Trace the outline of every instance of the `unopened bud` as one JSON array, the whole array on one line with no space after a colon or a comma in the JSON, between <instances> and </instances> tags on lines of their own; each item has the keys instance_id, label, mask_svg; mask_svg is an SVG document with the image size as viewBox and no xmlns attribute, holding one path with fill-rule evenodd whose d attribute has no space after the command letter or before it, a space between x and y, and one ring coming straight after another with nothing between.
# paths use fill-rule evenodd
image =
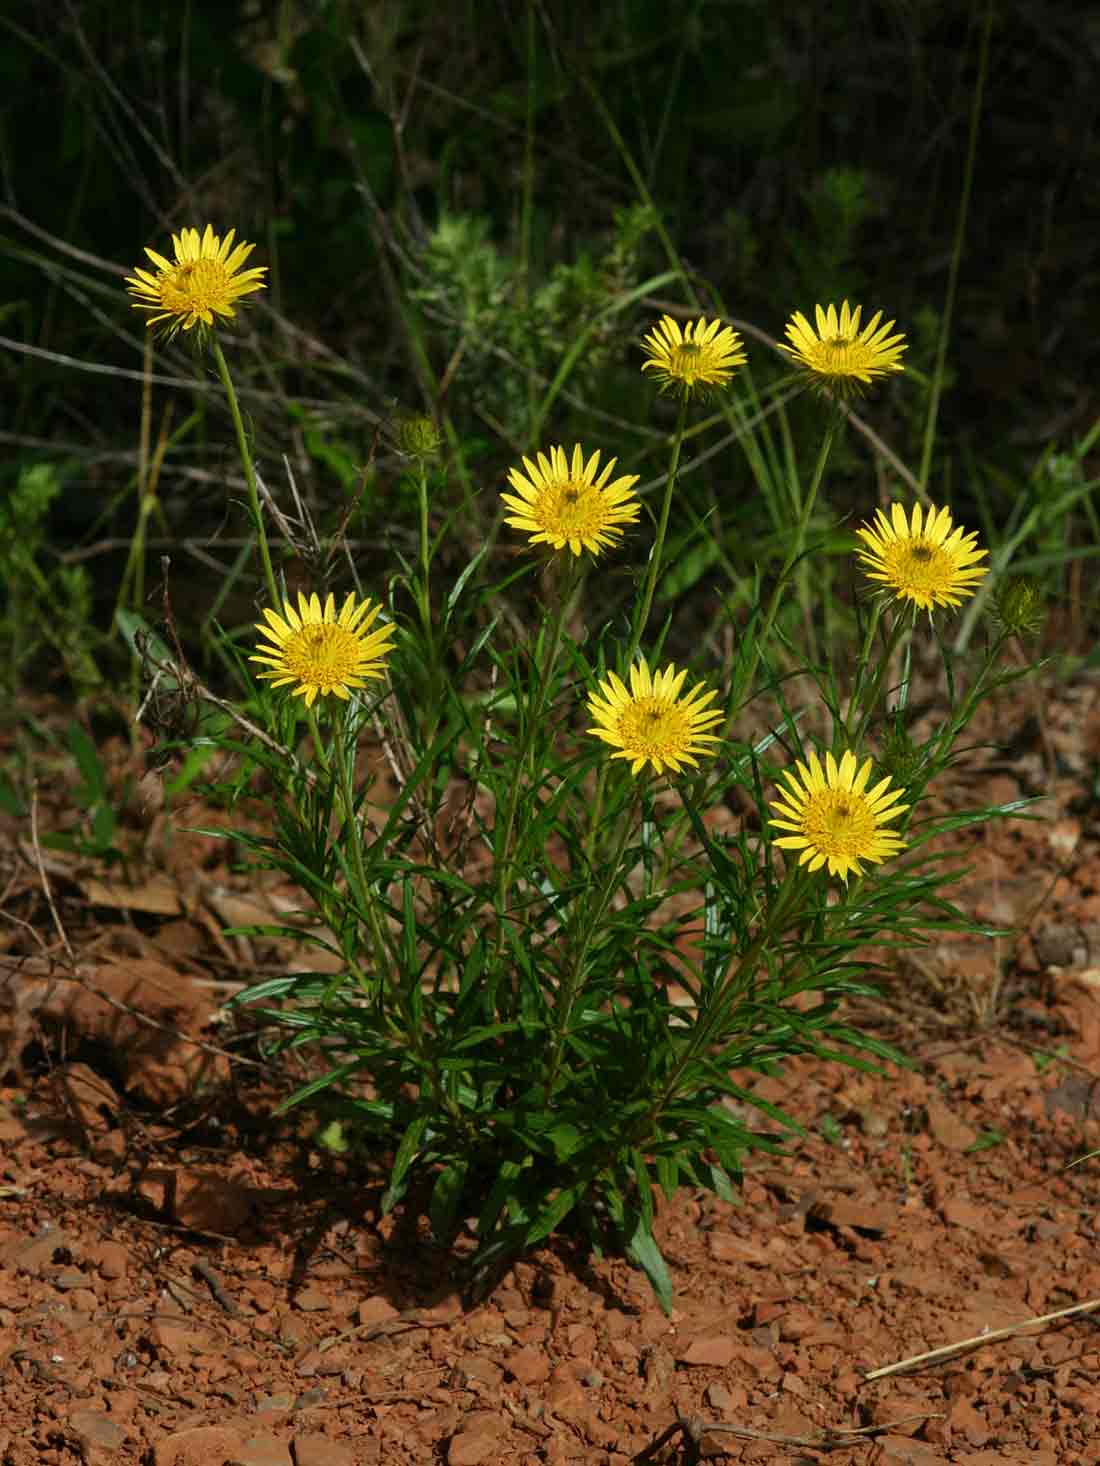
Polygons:
<instances>
[{"instance_id":1,"label":"unopened bud","mask_svg":"<svg viewBox=\"0 0 1100 1466\"><path fill-rule=\"evenodd\" d=\"M1006 633L1026 637L1035 636L1041 631L1045 622L1045 606L1037 584L1029 578L1016 578L1002 582L995 593L995 612L998 623Z\"/></svg>"},{"instance_id":2,"label":"unopened bud","mask_svg":"<svg viewBox=\"0 0 1100 1466\"><path fill-rule=\"evenodd\" d=\"M405 456L423 463L435 459L439 456L442 445L442 437L435 423L425 415L416 415L400 420L397 427L397 438L399 451Z\"/></svg>"}]
</instances>

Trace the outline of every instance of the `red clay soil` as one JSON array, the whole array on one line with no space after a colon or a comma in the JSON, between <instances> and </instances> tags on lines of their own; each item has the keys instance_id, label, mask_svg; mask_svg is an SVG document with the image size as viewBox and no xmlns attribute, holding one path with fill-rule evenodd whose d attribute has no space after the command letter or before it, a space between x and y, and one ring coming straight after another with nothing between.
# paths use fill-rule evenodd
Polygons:
<instances>
[{"instance_id":1,"label":"red clay soil","mask_svg":"<svg viewBox=\"0 0 1100 1466\"><path fill-rule=\"evenodd\" d=\"M295 1076L258 1067L218 1006L244 972L275 959L220 934L258 904L269 917L283 897L227 870L224 847L186 835L164 841L147 811L142 864L122 875L36 848L25 821L9 820L0 838L0 1055L7 1056L0 1108L0 1466L392 1466L677 1461L911 1463L1100 1463L1100 1158L1066 1168L1100 1144L1100 832L1094 795L1097 686L1084 680L1045 699L1042 727L1029 721L1030 700L997 709L1002 753L980 755L936 797L962 805L1042 794L1041 820L984 827L969 836L963 905L1012 936L941 942L901 962L881 1001L855 1016L911 1055L916 1069L869 1077L804 1061L754 1085L807 1128L784 1159L750 1164L739 1206L685 1191L661 1209L657 1231L675 1280L675 1310L665 1317L641 1275L619 1260L590 1261L556 1242L511 1269L487 1298L463 1299L455 1285L457 1257L399 1218L380 1218L378 1183L309 1144L315 1120L270 1118ZM38 814L43 830L60 821L61 803ZM42 857L57 919L43 896Z\"/></svg>"}]
</instances>

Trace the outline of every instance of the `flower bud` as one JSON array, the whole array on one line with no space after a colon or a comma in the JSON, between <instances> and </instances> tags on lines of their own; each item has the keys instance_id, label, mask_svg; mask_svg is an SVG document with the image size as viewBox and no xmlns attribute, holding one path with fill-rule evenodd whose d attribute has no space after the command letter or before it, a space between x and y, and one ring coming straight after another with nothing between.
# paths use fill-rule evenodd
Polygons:
<instances>
[{"instance_id":1,"label":"flower bud","mask_svg":"<svg viewBox=\"0 0 1100 1466\"><path fill-rule=\"evenodd\" d=\"M1003 581L995 593L994 609L997 620L1004 633L1025 637L1035 636L1041 631L1045 622L1045 607L1039 588L1030 578L1022 577Z\"/></svg>"},{"instance_id":2,"label":"flower bud","mask_svg":"<svg viewBox=\"0 0 1100 1466\"><path fill-rule=\"evenodd\" d=\"M405 456L424 464L439 457L442 445L442 437L435 423L427 415L415 415L402 418L397 425L397 443L399 451Z\"/></svg>"}]
</instances>

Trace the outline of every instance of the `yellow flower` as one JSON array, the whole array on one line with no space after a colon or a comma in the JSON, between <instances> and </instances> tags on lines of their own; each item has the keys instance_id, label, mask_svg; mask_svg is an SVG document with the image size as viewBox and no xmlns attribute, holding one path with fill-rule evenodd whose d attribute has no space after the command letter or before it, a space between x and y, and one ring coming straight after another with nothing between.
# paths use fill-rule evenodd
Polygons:
<instances>
[{"instance_id":1,"label":"yellow flower","mask_svg":"<svg viewBox=\"0 0 1100 1466\"><path fill-rule=\"evenodd\" d=\"M829 875L838 875L846 881L850 873L862 875L861 861L879 863L904 849L902 837L882 827L900 816L909 806L897 803L904 791L891 788L890 778L884 778L869 791L866 787L873 767L869 758L858 771L855 755L847 750L838 765L832 753L827 753L824 772L815 753L809 756L808 767L800 761L796 763L797 775L785 769L782 775L787 787L779 786L780 799L770 803L777 816L771 821L777 828L794 832L774 840L779 847L800 851L799 862L813 872L827 864Z\"/></svg>"},{"instance_id":2,"label":"yellow flower","mask_svg":"<svg viewBox=\"0 0 1100 1466\"><path fill-rule=\"evenodd\" d=\"M649 761L658 775L667 768L678 773L683 765L698 766L694 755L711 751L704 746L721 741L707 730L723 718L719 710L705 710L716 694L700 684L680 698L687 671L677 673L672 663L653 677L644 659L630 666L630 691L613 671L600 683L599 693L590 695L587 708L597 724L587 731L615 748L614 758L630 760L632 774L637 774Z\"/></svg>"},{"instance_id":3,"label":"yellow flower","mask_svg":"<svg viewBox=\"0 0 1100 1466\"><path fill-rule=\"evenodd\" d=\"M234 318L233 304L243 295L265 288L263 277L268 267L256 267L238 273L255 246L244 242L233 248L234 230L219 239L209 223L201 236L196 228L186 228L172 237L175 259L171 262L148 247L145 252L156 267L155 274L138 267L126 282L135 308L153 312L146 324L151 327L167 321L164 331L170 337L201 324L209 328L215 324L215 316Z\"/></svg>"},{"instance_id":4,"label":"yellow flower","mask_svg":"<svg viewBox=\"0 0 1100 1466\"><path fill-rule=\"evenodd\" d=\"M882 313L878 312L861 332L860 325L862 307L857 306L853 312L845 299L838 315L835 305L816 307L816 332L801 312L795 312L785 328L791 344L780 343L780 348L805 369L817 386L844 396L852 395L871 383L873 378L904 370L899 358L907 348L903 335L889 336L895 323L891 321L880 327Z\"/></svg>"},{"instance_id":5,"label":"yellow flower","mask_svg":"<svg viewBox=\"0 0 1100 1466\"><path fill-rule=\"evenodd\" d=\"M311 707L318 695L332 694L346 701L350 696L349 689L361 688L368 679L382 678L395 629L392 624L385 624L373 632L369 630L382 608L366 599L357 604L355 594L349 594L337 616L333 594L328 595L323 605L315 592L308 598L299 591L297 611L287 599L281 615L269 608L264 609L265 622L257 623L257 628L270 644L259 643L259 653L248 658L267 667L256 676L271 681L275 687L294 684L293 694L304 698L306 706Z\"/></svg>"},{"instance_id":6,"label":"yellow flower","mask_svg":"<svg viewBox=\"0 0 1100 1466\"><path fill-rule=\"evenodd\" d=\"M722 328L719 320L708 322L703 318L689 323L682 329L676 320L666 314L645 339L644 346L649 356L640 369L656 371L662 391L671 390L686 396L695 391L705 393L708 388L725 385L734 370L746 362L740 336L731 327Z\"/></svg>"},{"instance_id":7,"label":"yellow flower","mask_svg":"<svg viewBox=\"0 0 1100 1466\"><path fill-rule=\"evenodd\" d=\"M611 458L597 478L601 452L595 451L586 463L580 445L575 445L570 463L562 447L551 447L549 457L538 452L536 464L524 457L525 477L516 467L509 471L509 481L516 494L501 493L505 504L513 513L505 518L509 525L529 533L531 544L543 542L560 551L567 546L577 556L583 548L596 555L622 535L622 525L636 520L641 509L633 488L639 476L627 475L610 482L617 460Z\"/></svg>"},{"instance_id":8,"label":"yellow flower","mask_svg":"<svg viewBox=\"0 0 1100 1466\"><path fill-rule=\"evenodd\" d=\"M902 505L893 503L888 517L881 509L876 510L874 526L865 525L856 531L866 546L857 552L869 578L878 582L897 600L910 602L915 608L931 611L936 605L955 606L972 594L976 583L987 573L987 568L975 564L989 553L976 547L977 535L953 527L949 509L929 506L925 512L919 504L913 506L909 520Z\"/></svg>"}]
</instances>

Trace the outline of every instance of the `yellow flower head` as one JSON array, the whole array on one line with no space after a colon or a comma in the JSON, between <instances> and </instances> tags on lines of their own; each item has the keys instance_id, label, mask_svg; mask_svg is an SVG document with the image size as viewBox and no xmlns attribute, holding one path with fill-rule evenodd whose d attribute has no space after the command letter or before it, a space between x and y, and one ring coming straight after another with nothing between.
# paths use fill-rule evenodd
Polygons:
<instances>
[{"instance_id":1,"label":"yellow flower head","mask_svg":"<svg viewBox=\"0 0 1100 1466\"><path fill-rule=\"evenodd\" d=\"M666 314L644 340L647 357L640 370L654 370L661 384L661 390L677 392L684 396L697 392L705 394L709 388L724 386L736 368L744 364L746 359L739 334L716 319L708 323L704 317L681 328L676 320Z\"/></svg>"},{"instance_id":2,"label":"yellow flower head","mask_svg":"<svg viewBox=\"0 0 1100 1466\"><path fill-rule=\"evenodd\" d=\"M904 370L900 359L907 347L903 335L890 335L894 322L879 326L883 313L877 312L867 326L860 330L861 306L852 310L845 299L838 315L835 305L816 307L816 332L802 313L796 311L785 328L790 344L780 342L780 347L804 370L815 386L841 396L850 396L864 389L876 377Z\"/></svg>"},{"instance_id":3,"label":"yellow flower head","mask_svg":"<svg viewBox=\"0 0 1100 1466\"><path fill-rule=\"evenodd\" d=\"M987 573L987 567L976 565L988 552L977 547L977 535L953 527L949 509L914 505L908 520L901 504L893 503L888 517L881 509L875 511L874 525L865 525L855 531L865 544L857 553L869 578L882 584L883 590L896 600L910 603L914 609L931 611L936 605L955 606L972 594L976 583Z\"/></svg>"},{"instance_id":4,"label":"yellow flower head","mask_svg":"<svg viewBox=\"0 0 1100 1466\"><path fill-rule=\"evenodd\" d=\"M707 730L723 718L720 710L706 710L717 694L698 684L684 697L680 696L687 671L677 673L672 663L653 677L644 659L629 668L630 691L613 671L600 683L599 693L590 695L587 708L597 724L587 731L615 748L614 758L630 760L632 774L637 774L649 762L659 775L666 769L679 773L682 765L698 766L694 755L712 751L704 746L721 741Z\"/></svg>"},{"instance_id":5,"label":"yellow flower head","mask_svg":"<svg viewBox=\"0 0 1100 1466\"><path fill-rule=\"evenodd\" d=\"M808 765L796 762L797 775L788 769L781 773L787 787L779 786L780 798L770 804L775 813L772 823L777 828L793 832L774 840L779 847L800 851L798 862L813 872L827 864L829 875L838 875L846 881L849 874L862 875L861 861L879 863L903 850L905 841L884 826L901 815L909 806L898 803L904 791L892 788L888 777L866 790L872 767L870 758L858 770L855 755L847 750L838 765L832 753L827 753L824 772L816 754L810 753Z\"/></svg>"},{"instance_id":6,"label":"yellow flower head","mask_svg":"<svg viewBox=\"0 0 1100 1466\"><path fill-rule=\"evenodd\" d=\"M633 489L638 475L627 475L611 481L617 459L611 458L599 474L600 452L595 451L586 463L580 445L575 445L570 462L562 447L551 447L549 457L539 452L534 463L526 457L522 460L527 476L514 467L509 473L509 482L516 494L501 493L504 503L513 512L504 519L508 524L529 534L531 543L549 543L556 551L568 547L575 556L588 549L594 556L622 535L622 525L636 520L641 509Z\"/></svg>"},{"instance_id":7,"label":"yellow flower head","mask_svg":"<svg viewBox=\"0 0 1100 1466\"><path fill-rule=\"evenodd\" d=\"M347 596L338 615L332 593L323 604L315 593L308 598L299 591L297 610L287 599L281 615L269 608L264 609L265 622L257 623L257 628L268 641L259 643L259 652L248 659L266 667L256 675L277 687L294 684L293 694L304 698L307 707L311 707L318 695L333 694L347 702L351 689L363 687L368 679L382 678L396 628L388 622L373 632L369 629L382 608L366 599L357 603L354 593Z\"/></svg>"},{"instance_id":8,"label":"yellow flower head","mask_svg":"<svg viewBox=\"0 0 1100 1466\"><path fill-rule=\"evenodd\" d=\"M243 242L233 248L235 231L231 229L223 239L218 237L209 223L201 236L196 228L186 228L172 237L175 259L171 262L148 247L145 252L156 267L155 273L138 267L126 283L135 308L152 312L146 324L152 328L163 322L165 334L172 337L180 330L189 331L198 324L212 328L216 317L234 318L233 304L244 295L265 288L263 279L267 266L240 271L255 245Z\"/></svg>"}]
</instances>

